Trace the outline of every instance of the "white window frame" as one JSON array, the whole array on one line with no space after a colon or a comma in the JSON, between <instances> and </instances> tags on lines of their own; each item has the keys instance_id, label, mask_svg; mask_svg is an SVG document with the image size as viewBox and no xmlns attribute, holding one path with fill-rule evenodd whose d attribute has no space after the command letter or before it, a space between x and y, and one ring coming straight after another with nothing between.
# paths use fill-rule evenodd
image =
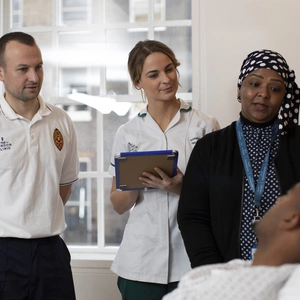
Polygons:
<instances>
[{"instance_id":1,"label":"white window frame","mask_svg":"<svg viewBox=\"0 0 300 300\"><path fill-rule=\"evenodd\" d=\"M87 13L86 24L90 24L91 22L91 0L87 0L87 5L86 7L78 6L75 5L71 7L64 7L63 4L63 0L58 0L60 1L59 6L59 24L61 25L65 25L69 23L64 20L64 13L75 12L85 12ZM70 22L71 24L71 21Z\"/></svg>"},{"instance_id":2,"label":"white window frame","mask_svg":"<svg viewBox=\"0 0 300 300\"><path fill-rule=\"evenodd\" d=\"M149 2L147 3L148 11L148 15L153 16L155 15L155 8L156 10L155 4L155 0L154 1L152 6L152 1L146 0L129 0L129 22L131 23L135 23L136 17L135 10L134 10L136 3L141 2ZM161 15L161 19L158 21L165 21L166 7L166 0L159 0L162 8ZM152 19L151 21L153 21ZM131 9L132 8L134 9Z\"/></svg>"},{"instance_id":3,"label":"white window frame","mask_svg":"<svg viewBox=\"0 0 300 300\"><path fill-rule=\"evenodd\" d=\"M101 150L97 154L97 172L92 171L79 173L79 178L86 178L95 179L99 188L97 195L98 223L98 246L68 246L72 255L72 259L105 260L112 260L117 252L118 247L104 247L104 206L103 195L104 191L101 187L104 180L111 177L105 169L103 165L103 154ZM201 87L199 84L200 80L199 69L200 62L204 54L199 59L199 44L200 42L199 33L195 34L192 29L192 36L193 42L192 47L193 71L193 93L181 93L177 95L188 101L193 101L193 105L197 108L200 108L200 91ZM166 21L162 20L153 22L152 19L142 24L149 29L148 36L149 40L154 38L154 27L193 26L199 21L198 7L206 1L192 0L192 20ZM65 28L60 26L60 21L59 4L61 0L52 0L56 4L53 8L55 23L59 25L52 25L51 30L53 39L52 41L54 48L58 45L58 33L64 31L69 32L72 26ZM102 29L103 33L107 29L133 29L141 28L141 24L133 23L126 24L118 23L105 23ZM97 148L100 149L103 142L102 114L97 112L97 126L99 139L97 139ZM134 95L117 95L115 100L120 101L140 102L140 96L136 94ZM80 26L74 25L73 31L89 31L90 27L95 25L87 24L80 24ZM1 20L5 20L4 15L4 7L7 12L6 0L0 0L0 16ZM49 28L36 28L26 27L24 31L29 32L38 32L49 31ZM51 99L53 103L62 104L67 100L62 97L55 97ZM5 32L4 22L0 21L0 30L1 35L7 32L7 27ZM58 69L53 72L54 76L58 75ZM3 87L1 84L0 93L4 91ZM153 7L149 5L149 9L153 10ZM19 28L13 30L23 30Z\"/></svg>"},{"instance_id":4,"label":"white window frame","mask_svg":"<svg viewBox=\"0 0 300 300\"><path fill-rule=\"evenodd\" d=\"M18 0L19 2L20 8L19 10L15 10L13 9L13 5L11 1L10 4L10 9L12 13L13 16L19 16L18 17L18 24L13 24L13 17L11 18L10 26L13 27L15 25L17 25L17 27L22 27L23 23L23 13L22 15L23 7L23 1L25 0Z\"/></svg>"}]
</instances>

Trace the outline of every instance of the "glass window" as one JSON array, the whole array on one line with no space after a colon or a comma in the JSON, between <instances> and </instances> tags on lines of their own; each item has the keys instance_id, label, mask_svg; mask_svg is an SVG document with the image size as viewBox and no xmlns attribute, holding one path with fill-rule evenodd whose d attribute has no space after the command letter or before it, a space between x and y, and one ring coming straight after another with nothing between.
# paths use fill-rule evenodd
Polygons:
<instances>
[{"instance_id":1,"label":"glass window","mask_svg":"<svg viewBox=\"0 0 300 300\"><path fill-rule=\"evenodd\" d=\"M191 0L186 1L176 0L160 0L162 1L166 1L165 5L167 8L165 12L166 16L166 20L190 20L191 18Z\"/></svg>"},{"instance_id":2,"label":"glass window","mask_svg":"<svg viewBox=\"0 0 300 300\"><path fill-rule=\"evenodd\" d=\"M91 2L88 0L61 0L61 13L60 17L61 19L61 24L87 24L91 22Z\"/></svg>"},{"instance_id":3,"label":"glass window","mask_svg":"<svg viewBox=\"0 0 300 300\"><path fill-rule=\"evenodd\" d=\"M11 24L12 22L12 27L17 28L22 26L23 22L22 18L23 4L23 0L12 0L11 5L11 11L12 17Z\"/></svg>"},{"instance_id":4,"label":"glass window","mask_svg":"<svg viewBox=\"0 0 300 300\"><path fill-rule=\"evenodd\" d=\"M104 0L105 2L105 22L110 23L128 22L129 20L129 11L130 13L129 4L130 0L121 0L123 1L115 0ZM144 1L147 2L147 0Z\"/></svg>"},{"instance_id":5,"label":"glass window","mask_svg":"<svg viewBox=\"0 0 300 300\"><path fill-rule=\"evenodd\" d=\"M148 5L149 1L145 0L130 0L129 3L129 21L133 23L136 22L147 22L148 20L149 13L149 9Z\"/></svg>"},{"instance_id":6,"label":"glass window","mask_svg":"<svg viewBox=\"0 0 300 300\"><path fill-rule=\"evenodd\" d=\"M174 51L181 64L179 68L181 86L179 92L191 99L192 84L191 39L191 0L57 0L53 1L35 0L0 0L3 10L1 14L1 23L4 33L15 30L20 30L33 34L42 51L44 63L44 82L41 94L44 99L66 110L74 122L78 137L78 146L80 158L80 179L74 183L71 196L65 207L67 228L62 236L72 251L94 251L98 253L114 253L121 241L125 225L130 212L120 215L113 211L109 198L112 178L107 172L109 165L114 137L118 128L138 113L145 105L139 92L133 89L127 70L128 53L139 40L156 39L168 44Z\"/></svg>"},{"instance_id":7,"label":"glass window","mask_svg":"<svg viewBox=\"0 0 300 300\"><path fill-rule=\"evenodd\" d=\"M12 28L16 28L36 26L40 27L45 26L52 26L52 5L53 1L35 0L11 0L11 13L12 21L11 19Z\"/></svg>"},{"instance_id":8,"label":"glass window","mask_svg":"<svg viewBox=\"0 0 300 300\"><path fill-rule=\"evenodd\" d=\"M162 41L166 44L173 50L181 64L178 69L180 74L180 83L179 92L192 92L192 74L190 70L192 69L192 59L191 30L191 26L181 26L179 27L175 26L173 27L164 27L154 31L154 39Z\"/></svg>"},{"instance_id":9,"label":"glass window","mask_svg":"<svg viewBox=\"0 0 300 300\"><path fill-rule=\"evenodd\" d=\"M72 187L72 193L65 209L65 213L67 221L67 230L62 235L65 241L70 245L90 246L97 245L98 240L97 231L98 218L97 211L97 199L96 195L97 187L97 183L95 179L89 178L80 178ZM83 172L90 170L91 162L88 157L85 159L81 157L80 160L80 170Z\"/></svg>"},{"instance_id":10,"label":"glass window","mask_svg":"<svg viewBox=\"0 0 300 300\"><path fill-rule=\"evenodd\" d=\"M127 69L127 64L128 54L135 44L140 40L147 39L147 31L139 31L124 29L107 29L105 33L106 33L106 45L109 55L109 57L106 63L106 80L107 90L115 93L119 95L126 94L130 94L131 86L130 78Z\"/></svg>"}]
</instances>

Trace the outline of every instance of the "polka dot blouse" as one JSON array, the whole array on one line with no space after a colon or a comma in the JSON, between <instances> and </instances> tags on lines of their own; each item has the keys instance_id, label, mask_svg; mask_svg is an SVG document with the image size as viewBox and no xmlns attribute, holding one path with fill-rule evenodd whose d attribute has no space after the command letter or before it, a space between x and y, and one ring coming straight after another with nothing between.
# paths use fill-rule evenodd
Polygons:
<instances>
[{"instance_id":1,"label":"polka dot blouse","mask_svg":"<svg viewBox=\"0 0 300 300\"><path fill-rule=\"evenodd\" d=\"M267 124L253 124L241 116L242 127L252 167L255 184L256 184L260 173L261 167L270 144L272 134L273 124L272 122ZM241 231L240 237L241 257L246 260L250 259L250 252L252 247L256 240L252 225L255 215L255 211L254 194L249 184L246 174L245 173L244 182L244 190L242 208ZM275 140L271 148L266 179L264 190L259 211L260 218L264 215L268 209L274 205L278 196L280 195L279 185L275 170L274 159L278 149L279 143L279 134L275 139Z\"/></svg>"}]
</instances>

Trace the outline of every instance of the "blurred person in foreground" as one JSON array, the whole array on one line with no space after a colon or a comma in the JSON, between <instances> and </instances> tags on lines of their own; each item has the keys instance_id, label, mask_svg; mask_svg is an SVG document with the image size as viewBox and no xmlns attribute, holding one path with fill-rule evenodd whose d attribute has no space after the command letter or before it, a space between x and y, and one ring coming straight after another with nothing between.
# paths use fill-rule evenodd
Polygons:
<instances>
[{"instance_id":1,"label":"blurred person in foreground","mask_svg":"<svg viewBox=\"0 0 300 300\"><path fill-rule=\"evenodd\" d=\"M258 240L258 246L252 261L247 261L239 259L235 259L223 264L215 264L197 267L184 276L180 282L178 288L162 299L165 300L236 300L293 300L299 299L300 293L300 211L300 183L297 183L294 187L289 190L287 194L279 197L276 203L265 215L262 219L253 223Z\"/></svg>"}]
</instances>

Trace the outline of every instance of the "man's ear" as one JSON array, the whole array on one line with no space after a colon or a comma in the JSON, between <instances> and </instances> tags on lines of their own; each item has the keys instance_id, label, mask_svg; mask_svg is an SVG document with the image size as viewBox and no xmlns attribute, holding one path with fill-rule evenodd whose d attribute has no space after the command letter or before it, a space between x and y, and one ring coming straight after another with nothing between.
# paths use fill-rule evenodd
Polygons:
<instances>
[{"instance_id":1,"label":"man's ear","mask_svg":"<svg viewBox=\"0 0 300 300\"><path fill-rule=\"evenodd\" d=\"M297 213L293 212L288 212L280 223L280 229L285 230L292 230L296 228L300 228L300 215Z\"/></svg>"}]
</instances>

